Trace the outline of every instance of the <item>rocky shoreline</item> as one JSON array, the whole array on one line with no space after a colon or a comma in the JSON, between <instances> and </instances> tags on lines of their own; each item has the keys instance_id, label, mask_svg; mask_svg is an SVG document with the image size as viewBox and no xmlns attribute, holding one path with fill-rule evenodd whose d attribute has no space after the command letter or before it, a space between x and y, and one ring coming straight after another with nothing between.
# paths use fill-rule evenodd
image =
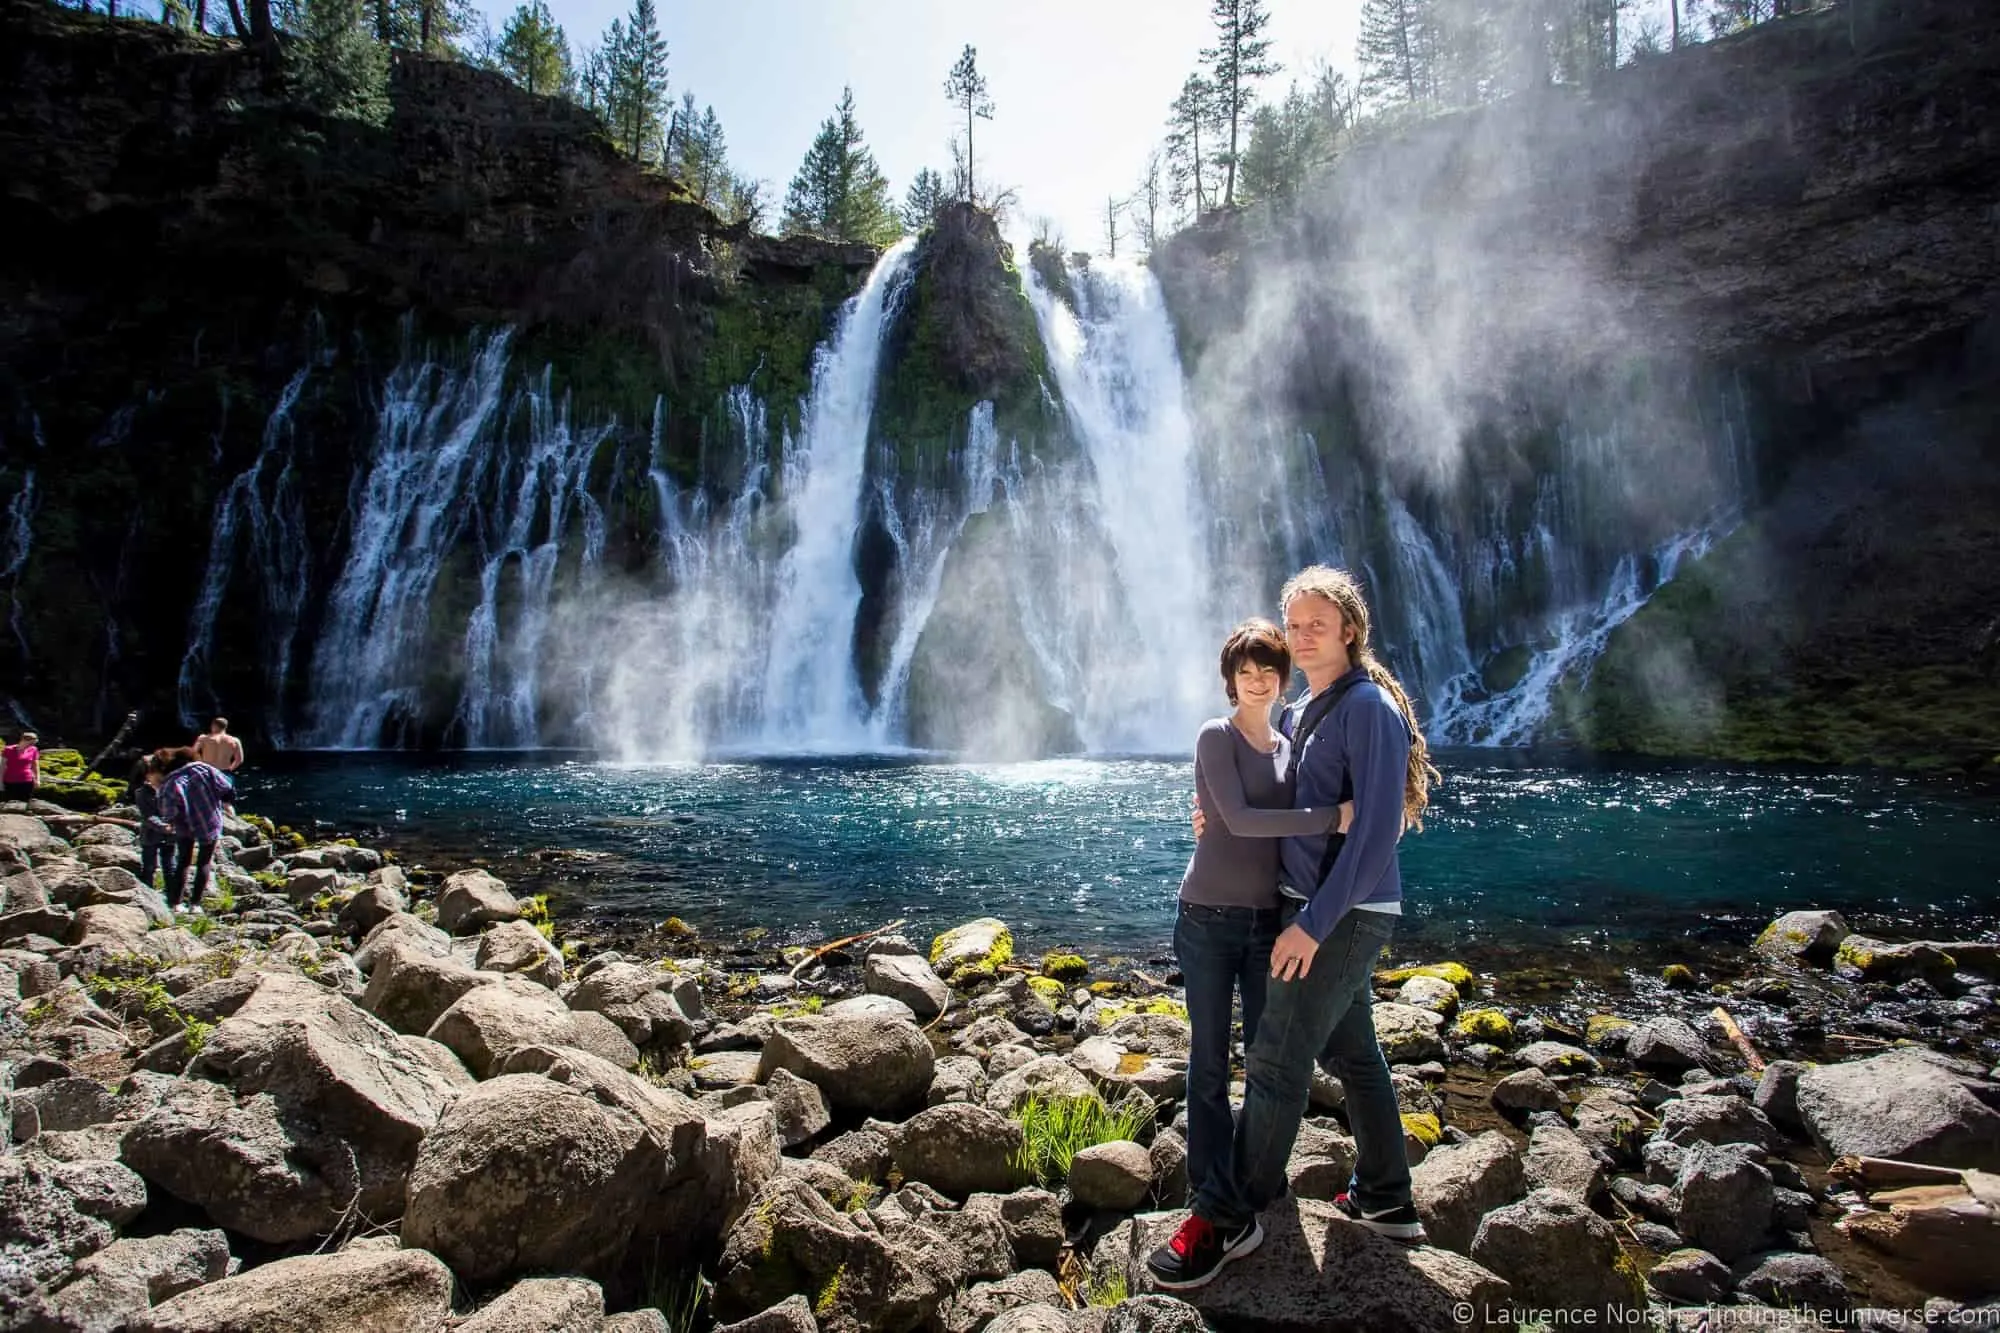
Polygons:
<instances>
[{"instance_id":1,"label":"rocky shoreline","mask_svg":"<svg viewBox=\"0 0 2000 1333\"><path fill-rule=\"evenodd\" d=\"M1171 971L1057 954L1022 959L1002 922L973 921L926 942L884 933L827 948L712 941L673 921L604 949L572 938L541 896L518 896L485 868L422 868L348 839L315 844L254 817L230 821L205 911L177 915L134 875L139 856L120 807L85 813L39 802L0 810L0 1330L684 1330L988 1333L1497 1328L1645 1323L1655 1328L2000 1326L2000 945L1865 939L1831 913L1791 913L1745 944L1755 965L1725 979L1669 967L1638 1009L1580 1016L1533 1002L1530 989L1447 962L1380 974L1376 1023L1394 1067L1429 1245L1408 1250L1361 1231L1330 1208L1354 1160L1337 1083L1321 1077L1263 1248L1186 1302L1147 1292L1142 1256L1179 1218L1187 1029Z\"/></svg>"}]
</instances>

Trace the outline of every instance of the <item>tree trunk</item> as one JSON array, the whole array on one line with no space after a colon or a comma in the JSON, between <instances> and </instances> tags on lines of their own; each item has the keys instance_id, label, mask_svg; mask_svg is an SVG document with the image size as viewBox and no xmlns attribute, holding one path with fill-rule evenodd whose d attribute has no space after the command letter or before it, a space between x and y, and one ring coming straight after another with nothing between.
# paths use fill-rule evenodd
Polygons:
<instances>
[{"instance_id":1,"label":"tree trunk","mask_svg":"<svg viewBox=\"0 0 2000 1333\"><path fill-rule=\"evenodd\" d=\"M1195 218L1198 223L1205 206L1203 191L1203 179L1199 138L1199 125L1197 116L1191 124L1191 135L1195 200L1196 209Z\"/></svg>"},{"instance_id":2,"label":"tree trunk","mask_svg":"<svg viewBox=\"0 0 2000 1333\"><path fill-rule=\"evenodd\" d=\"M1671 25L1670 50L1678 51L1680 43L1681 29L1681 0L1670 0Z\"/></svg>"},{"instance_id":3,"label":"tree trunk","mask_svg":"<svg viewBox=\"0 0 2000 1333\"><path fill-rule=\"evenodd\" d=\"M275 31L272 17L270 0L249 0L249 14L251 41L268 52L275 51ZM231 0L232 7L237 0Z\"/></svg>"},{"instance_id":4,"label":"tree trunk","mask_svg":"<svg viewBox=\"0 0 2000 1333\"><path fill-rule=\"evenodd\" d=\"M376 22L376 34L378 41L385 45L390 44L392 31L391 22L391 10L389 0L375 0Z\"/></svg>"},{"instance_id":5,"label":"tree trunk","mask_svg":"<svg viewBox=\"0 0 2000 1333\"><path fill-rule=\"evenodd\" d=\"M207 0L195 0L194 21L194 30L198 33L205 33L207 17Z\"/></svg>"},{"instance_id":6,"label":"tree trunk","mask_svg":"<svg viewBox=\"0 0 2000 1333\"><path fill-rule=\"evenodd\" d=\"M251 31L245 19L238 0L226 0L233 28L239 41L249 42Z\"/></svg>"},{"instance_id":7,"label":"tree trunk","mask_svg":"<svg viewBox=\"0 0 2000 1333\"><path fill-rule=\"evenodd\" d=\"M435 0L423 0L420 10L420 50L429 53L431 46L432 20Z\"/></svg>"},{"instance_id":8,"label":"tree trunk","mask_svg":"<svg viewBox=\"0 0 2000 1333\"><path fill-rule=\"evenodd\" d=\"M966 180L967 203L976 207L976 187L974 169L973 142L973 126L974 118L972 94L968 94L967 105Z\"/></svg>"},{"instance_id":9,"label":"tree trunk","mask_svg":"<svg viewBox=\"0 0 2000 1333\"><path fill-rule=\"evenodd\" d=\"M1229 152L1226 169L1226 179L1224 207L1233 207L1233 189L1237 163L1238 125L1240 109L1240 81L1232 87L1230 99L1230 129Z\"/></svg>"}]
</instances>

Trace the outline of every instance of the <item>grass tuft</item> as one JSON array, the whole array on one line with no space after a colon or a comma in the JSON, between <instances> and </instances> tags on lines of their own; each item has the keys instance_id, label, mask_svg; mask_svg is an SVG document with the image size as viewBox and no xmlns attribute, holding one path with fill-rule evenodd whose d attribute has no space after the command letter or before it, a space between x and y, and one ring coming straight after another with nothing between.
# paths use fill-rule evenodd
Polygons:
<instances>
[{"instance_id":1,"label":"grass tuft","mask_svg":"<svg viewBox=\"0 0 2000 1333\"><path fill-rule=\"evenodd\" d=\"M1030 1096L1011 1115L1022 1128L1024 1139L1013 1160L1015 1166L1047 1187L1056 1188L1066 1182L1074 1157L1083 1149L1110 1142L1134 1139L1154 1118L1153 1108L1139 1099L1129 1099L1109 1107L1096 1097L1051 1097Z\"/></svg>"}]
</instances>

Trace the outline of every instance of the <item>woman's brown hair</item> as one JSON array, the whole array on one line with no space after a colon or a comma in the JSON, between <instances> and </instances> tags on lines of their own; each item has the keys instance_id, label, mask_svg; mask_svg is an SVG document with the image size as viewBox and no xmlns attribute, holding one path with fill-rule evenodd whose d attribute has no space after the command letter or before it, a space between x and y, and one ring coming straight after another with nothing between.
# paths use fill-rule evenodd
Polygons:
<instances>
[{"instance_id":1,"label":"woman's brown hair","mask_svg":"<svg viewBox=\"0 0 2000 1333\"><path fill-rule=\"evenodd\" d=\"M1280 674L1282 690L1291 673L1291 657L1282 632L1278 626L1263 618L1253 618L1240 623L1226 639L1221 652L1220 670L1229 702L1233 705L1238 702L1235 687L1235 674L1247 662L1272 668Z\"/></svg>"}]
</instances>

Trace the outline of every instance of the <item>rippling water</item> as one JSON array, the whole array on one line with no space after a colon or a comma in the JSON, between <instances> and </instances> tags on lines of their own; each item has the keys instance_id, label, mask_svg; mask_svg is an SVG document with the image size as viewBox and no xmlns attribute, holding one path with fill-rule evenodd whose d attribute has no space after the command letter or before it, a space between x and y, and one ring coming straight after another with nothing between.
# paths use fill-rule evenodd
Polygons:
<instances>
[{"instance_id":1,"label":"rippling water","mask_svg":"<svg viewBox=\"0 0 2000 1333\"><path fill-rule=\"evenodd\" d=\"M580 875L552 871L535 886L568 889L568 906L653 920L676 914L710 932L763 924L781 938L826 938L909 917L913 935L988 913L1009 921L1028 949L1071 944L1099 953L1157 954L1169 939L1172 903L1190 848L1191 764L1148 759L1070 760L987 766L886 759L770 761L637 768L527 757L312 756L248 778L245 806L302 826L311 819L434 852L510 857L553 846L608 854ZM1549 767L1488 750L1443 754L1447 775L1424 833L1407 838L1403 858L1408 915L1399 948L1525 966L1531 959L1744 944L1775 911L1804 906L1841 907L1863 924L1964 939L2000 929L2000 798L1883 775Z\"/></svg>"}]
</instances>

